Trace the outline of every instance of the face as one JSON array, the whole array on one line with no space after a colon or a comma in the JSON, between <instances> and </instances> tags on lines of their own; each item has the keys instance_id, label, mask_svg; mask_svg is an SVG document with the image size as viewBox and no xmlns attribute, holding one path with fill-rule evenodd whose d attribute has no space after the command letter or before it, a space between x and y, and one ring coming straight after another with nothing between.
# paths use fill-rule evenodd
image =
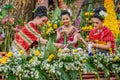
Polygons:
<instances>
[{"instance_id":1,"label":"face","mask_svg":"<svg viewBox=\"0 0 120 80\"><path fill-rule=\"evenodd\" d=\"M36 21L37 26L41 26L47 22L48 20L49 19L45 16L41 17L42 18L38 17L35 18L37 18Z\"/></svg>"},{"instance_id":2,"label":"face","mask_svg":"<svg viewBox=\"0 0 120 80\"><path fill-rule=\"evenodd\" d=\"M62 21L63 25L68 26L70 25L71 20L68 14L64 14L66 15L62 15Z\"/></svg>"},{"instance_id":3,"label":"face","mask_svg":"<svg viewBox=\"0 0 120 80\"><path fill-rule=\"evenodd\" d=\"M102 28L103 24L103 20L102 22L101 20L97 18L93 18L93 20L92 18L94 26L97 30L98 29Z\"/></svg>"}]
</instances>

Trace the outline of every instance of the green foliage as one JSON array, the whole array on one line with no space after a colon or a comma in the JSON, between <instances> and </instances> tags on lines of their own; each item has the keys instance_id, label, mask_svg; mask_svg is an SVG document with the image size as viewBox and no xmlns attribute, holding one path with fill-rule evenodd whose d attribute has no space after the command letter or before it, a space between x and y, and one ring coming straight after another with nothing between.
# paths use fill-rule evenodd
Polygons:
<instances>
[{"instance_id":1,"label":"green foliage","mask_svg":"<svg viewBox=\"0 0 120 80\"><path fill-rule=\"evenodd\" d=\"M64 0L64 1L68 6L74 2L75 1L77 0Z\"/></svg>"},{"instance_id":2,"label":"green foliage","mask_svg":"<svg viewBox=\"0 0 120 80\"><path fill-rule=\"evenodd\" d=\"M45 56L43 57L48 58L50 54L52 54L56 55L57 51L57 49L51 40L52 39L49 39L46 45L44 51L45 49Z\"/></svg>"}]
</instances>

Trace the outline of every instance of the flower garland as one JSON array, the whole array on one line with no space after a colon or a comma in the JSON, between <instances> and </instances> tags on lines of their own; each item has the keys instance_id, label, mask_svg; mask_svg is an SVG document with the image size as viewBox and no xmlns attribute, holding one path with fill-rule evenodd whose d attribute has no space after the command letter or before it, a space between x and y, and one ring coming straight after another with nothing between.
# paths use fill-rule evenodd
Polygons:
<instances>
[{"instance_id":1,"label":"flower garland","mask_svg":"<svg viewBox=\"0 0 120 80\"><path fill-rule=\"evenodd\" d=\"M104 24L111 29L116 39L118 37L119 31L118 22L117 21L116 14L114 10L114 4L113 0L105 0L104 5L107 10L108 15L106 16Z\"/></svg>"}]
</instances>

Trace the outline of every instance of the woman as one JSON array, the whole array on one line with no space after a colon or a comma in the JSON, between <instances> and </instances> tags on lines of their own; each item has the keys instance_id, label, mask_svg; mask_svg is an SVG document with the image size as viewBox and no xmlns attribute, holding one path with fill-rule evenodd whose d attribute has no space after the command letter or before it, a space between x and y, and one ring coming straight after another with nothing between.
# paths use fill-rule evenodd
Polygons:
<instances>
[{"instance_id":1,"label":"woman","mask_svg":"<svg viewBox=\"0 0 120 80\"><path fill-rule=\"evenodd\" d=\"M39 39L41 44L46 44L47 42L48 41L42 38L39 30L38 29L39 26L41 26L48 21L47 15L47 11L46 7L42 6L41 6L37 8L34 15L34 19L31 21L27 23L29 24L27 24L23 27L22 28L18 33L16 33L13 41L12 44L10 51L11 51L13 52L15 56L20 55L19 52L21 50L22 50L28 54L29 54L29 51L31 47L35 46L34 44L38 43ZM58 47L62 46L61 44L53 43Z\"/></svg>"},{"instance_id":2,"label":"woman","mask_svg":"<svg viewBox=\"0 0 120 80\"><path fill-rule=\"evenodd\" d=\"M91 47L93 47L96 51L96 53L105 53L105 55L110 55L107 53L114 53L114 37L110 29L108 29L104 24L103 25L106 14L106 9L103 7L99 7L97 8L96 8L94 12L93 18L92 21L93 19L94 28L95 29L91 30L89 35L90 43L87 45L91 45Z\"/></svg>"},{"instance_id":3,"label":"woman","mask_svg":"<svg viewBox=\"0 0 120 80\"><path fill-rule=\"evenodd\" d=\"M67 40L68 42L73 44L74 47L77 47L78 46L77 37L74 37L77 32L77 28L71 25L71 16L70 12L69 12L66 10L62 10L61 13L61 15L63 26L59 27L56 31L57 31L57 34L56 39L58 43L60 43L64 44L64 39L66 34Z\"/></svg>"}]
</instances>

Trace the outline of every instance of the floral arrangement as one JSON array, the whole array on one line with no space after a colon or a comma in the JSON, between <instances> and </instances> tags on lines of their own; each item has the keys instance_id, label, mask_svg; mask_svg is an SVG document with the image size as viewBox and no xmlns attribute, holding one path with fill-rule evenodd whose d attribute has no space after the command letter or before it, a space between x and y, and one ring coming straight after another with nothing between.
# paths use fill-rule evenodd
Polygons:
<instances>
[{"instance_id":1,"label":"floral arrangement","mask_svg":"<svg viewBox=\"0 0 120 80\"><path fill-rule=\"evenodd\" d=\"M114 10L114 1L112 0L105 0L104 3L105 8L107 9L107 14L109 15L106 16L104 24L111 29L115 37L117 38L119 33L118 21L117 20L116 14Z\"/></svg>"},{"instance_id":2,"label":"floral arrangement","mask_svg":"<svg viewBox=\"0 0 120 80\"><path fill-rule=\"evenodd\" d=\"M81 48L73 49L63 48L65 49L58 49L53 45L52 41L49 40L49 41L45 47L39 50L34 48L30 50L30 55L28 56L21 50L20 52L20 56L16 57L14 56L12 52L8 52L8 54L0 59L0 72L9 80L13 80L17 78L18 80L22 80L24 79L29 80L27 79L40 80L47 80L51 79L56 80L54 79L71 80L69 79L75 80L78 75L79 75L80 80L82 80L82 75L80 74L90 72L95 74L98 79L99 80L100 80L100 77L98 73L98 69L100 71L104 71L104 77L108 79L109 77L110 79L110 72L113 72L118 80L120 79L118 75L120 71L120 64L119 66L120 61L119 56L120 58L120 48L117 49L115 54L108 56L102 55L102 54L90 56L83 50Z\"/></svg>"}]
</instances>

